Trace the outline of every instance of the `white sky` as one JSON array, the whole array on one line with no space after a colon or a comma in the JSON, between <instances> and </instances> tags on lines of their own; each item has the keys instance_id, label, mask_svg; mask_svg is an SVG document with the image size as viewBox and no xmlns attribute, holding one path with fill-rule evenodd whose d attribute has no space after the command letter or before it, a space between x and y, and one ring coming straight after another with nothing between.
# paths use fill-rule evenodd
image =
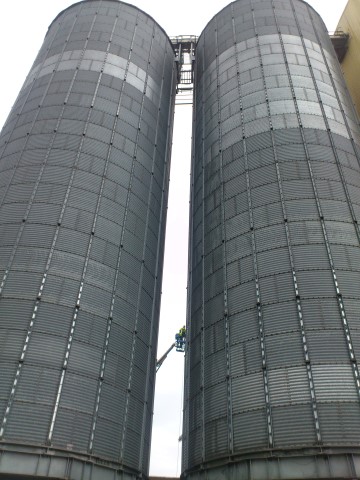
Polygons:
<instances>
[{"instance_id":1,"label":"white sky","mask_svg":"<svg viewBox=\"0 0 360 480\"><path fill-rule=\"evenodd\" d=\"M187 254L191 121L191 106L178 106L175 115L175 122L165 256L165 267L163 279L163 290L158 357L172 344L176 331L185 323L186 309ZM60 11L76 2L72 0L4 0L1 5L0 28L0 49L2 69L0 84L0 127L3 125L38 51L41 46L49 24ZM183 387L183 354L172 351L157 375L150 474L160 476L179 476L181 467L180 445L178 439L181 432L182 391ZM220 10L228 4L230 0L181 0L170 3L169 0L129 0L133 5L137 6L153 17L165 30L170 36L183 35L199 35L209 20ZM314 7L322 17L330 31L335 30L339 18L348 0L309 0L308 3Z\"/></svg>"}]
</instances>

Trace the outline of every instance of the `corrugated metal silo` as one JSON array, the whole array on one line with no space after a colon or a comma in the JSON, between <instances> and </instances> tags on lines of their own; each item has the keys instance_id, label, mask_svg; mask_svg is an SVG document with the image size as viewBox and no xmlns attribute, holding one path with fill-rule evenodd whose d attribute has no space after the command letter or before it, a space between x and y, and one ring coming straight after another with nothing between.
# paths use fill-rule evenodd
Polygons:
<instances>
[{"instance_id":1,"label":"corrugated metal silo","mask_svg":"<svg viewBox=\"0 0 360 480\"><path fill-rule=\"evenodd\" d=\"M174 55L169 38L152 18L134 6L112 0L78 2L62 12L50 26L43 45L12 110L0 137L0 351L1 363L0 390L0 478L21 474L35 477L103 480L134 478L148 474L156 354L175 86Z\"/></svg>"},{"instance_id":2,"label":"corrugated metal silo","mask_svg":"<svg viewBox=\"0 0 360 480\"><path fill-rule=\"evenodd\" d=\"M360 148L358 121L323 21L309 5L300 0L239 0L226 7L209 22L198 41L196 56L195 105L192 181L188 336L189 346L186 358L183 477L218 479L360 478L360 385L357 359L360 354Z\"/></svg>"}]
</instances>

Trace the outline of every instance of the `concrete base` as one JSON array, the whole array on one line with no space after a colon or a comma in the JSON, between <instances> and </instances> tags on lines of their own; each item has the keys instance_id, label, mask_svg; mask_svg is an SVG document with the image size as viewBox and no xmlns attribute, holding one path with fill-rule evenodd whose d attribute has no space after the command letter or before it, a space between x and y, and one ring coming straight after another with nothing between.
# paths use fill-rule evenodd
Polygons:
<instances>
[{"instance_id":1,"label":"concrete base","mask_svg":"<svg viewBox=\"0 0 360 480\"><path fill-rule=\"evenodd\" d=\"M186 480L302 480L314 480L347 479L355 480L360 478L360 452L354 453L340 453L327 451L327 453L318 453L302 455L299 451L297 456L295 452L279 454L273 454L271 458L233 459L222 465L216 464L212 465L208 464L202 468L195 471L182 473L181 479Z\"/></svg>"},{"instance_id":2,"label":"concrete base","mask_svg":"<svg viewBox=\"0 0 360 480\"><path fill-rule=\"evenodd\" d=\"M47 448L8 444L0 444L0 480L37 480L41 479L52 480L137 480L141 478L147 478L137 472L133 472L124 468L120 465L94 457L78 454L74 452L64 451L51 448Z\"/></svg>"}]
</instances>

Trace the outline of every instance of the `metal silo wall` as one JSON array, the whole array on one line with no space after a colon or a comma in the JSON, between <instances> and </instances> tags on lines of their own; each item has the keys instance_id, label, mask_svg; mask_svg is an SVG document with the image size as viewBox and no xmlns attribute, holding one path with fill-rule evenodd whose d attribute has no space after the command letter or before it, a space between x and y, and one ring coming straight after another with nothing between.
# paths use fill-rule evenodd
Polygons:
<instances>
[{"instance_id":1,"label":"metal silo wall","mask_svg":"<svg viewBox=\"0 0 360 480\"><path fill-rule=\"evenodd\" d=\"M82 479L132 478L141 473L148 475L161 283L169 173L175 79L173 50L168 37L153 19L137 8L121 2L105 0L78 3L64 11L51 24L43 45L3 129L0 139L0 351L1 363L0 396L0 447L3 452L0 474L19 473L52 477Z\"/></svg>"},{"instance_id":2,"label":"metal silo wall","mask_svg":"<svg viewBox=\"0 0 360 480\"><path fill-rule=\"evenodd\" d=\"M360 138L357 118L324 24L316 12L301 0L240 0L229 5L211 20L200 37L196 52L195 100L190 239L188 338L185 381L183 476L206 479L351 478L360 476L359 444L360 440L359 370L357 362L360 346L360 233L358 224L360 213Z\"/></svg>"}]
</instances>

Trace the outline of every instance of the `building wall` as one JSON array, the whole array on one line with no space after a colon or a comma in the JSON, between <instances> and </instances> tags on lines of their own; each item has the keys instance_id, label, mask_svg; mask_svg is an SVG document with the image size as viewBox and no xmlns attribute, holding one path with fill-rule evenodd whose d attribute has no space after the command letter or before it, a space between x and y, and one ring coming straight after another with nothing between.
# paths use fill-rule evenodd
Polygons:
<instances>
[{"instance_id":1,"label":"building wall","mask_svg":"<svg viewBox=\"0 0 360 480\"><path fill-rule=\"evenodd\" d=\"M360 305L360 217L360 138L356 115L323 21L309 5L300 0L239 0L226 7L209 22L199 39L196 51L195 106L193 138L188 334L189 345L186 353L183 476L196 479L241 478L352 478L359 475L360 384L357 357L360 347L359 309ZM342 452L357 453L353 457Z\"/></svg>"},{"instance_id":2,"label":"building wall","mask_svg":"<svg viewBox=\"0 0 360 480\"><path fill-rule=\"evenodd\" d=\"M359 116L360 114L360 90L359 86L360 70L360 3L356 0L349 0L345 9L339 21L337 28L339 30L349 34L348 50L341 64L344 75L347 85L356 107Z\"/></svg>"},{"instance_id":3,"label":"building wall","mask_svg":"<svg viewBox=\"0 0 360 480\"><path fill-rule=\"evenodd\" d=\"M94 467L91 479L119 478L123 468L131 478L140 473L148 474L165 227L175 80L173 49L165 32L145 13L125 3L98 0L78 3L62 12L50 26L42 47L11 112L0 137L0 353L2 374L0 378L0 445L4 452L0 472L40 475L47 467L49 477L83 479L84 468Z\"/></svg>"}]
</instances>

